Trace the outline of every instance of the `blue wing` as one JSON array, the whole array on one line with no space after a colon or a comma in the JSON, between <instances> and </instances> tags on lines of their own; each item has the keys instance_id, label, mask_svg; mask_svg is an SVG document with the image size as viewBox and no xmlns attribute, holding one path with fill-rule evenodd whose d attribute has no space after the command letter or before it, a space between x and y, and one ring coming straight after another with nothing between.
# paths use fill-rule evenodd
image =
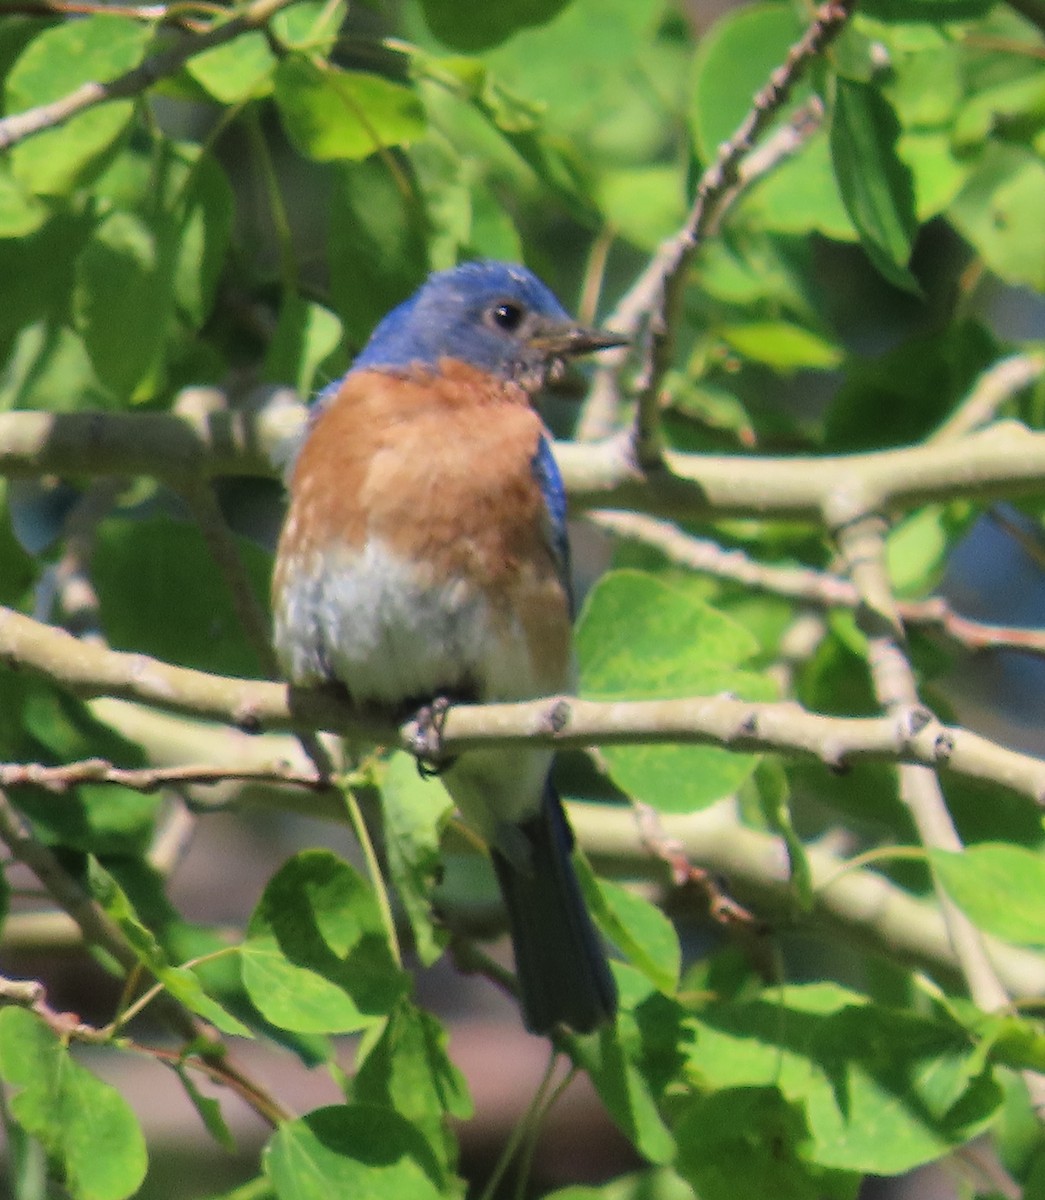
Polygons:
<instances>
[{"instance_id":1,"label":"blue wing","mask_svg":"<svg viewBox=\"0 0 1045 1200\"><path fill-rule=\"evenodd\" d=\"M574 616L574 599L572 589L569 546L567 530L567 499L564 484L553 454L549 440L542 434L531 464L532 470L543 497L547 516L546 529L547 541L556 561L560 579L569 599L570 615Z\"/></svg>"}]
</instances>

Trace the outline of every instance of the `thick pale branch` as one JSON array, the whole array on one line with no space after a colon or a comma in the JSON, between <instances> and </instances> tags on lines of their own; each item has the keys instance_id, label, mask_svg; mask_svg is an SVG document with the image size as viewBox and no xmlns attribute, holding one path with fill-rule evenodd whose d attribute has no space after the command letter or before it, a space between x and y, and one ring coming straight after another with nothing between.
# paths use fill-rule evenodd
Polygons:
<instances>
[{"instance_id":1,"label":"thick pale branch","mask_svg":"<svg viewBox=\"0 0 1045 1200\"><path fill-rule=\"evenodd\" d=\"M827 497L848 491L862 508L904 509L954 496L990 500L1045 490L1045 433L1032 432L1016 422L1005 422L969 436L936 444L854 455L779 457L666 454L664 469L643 473L634 462L628 438L620 437L599 443L556 443L555 451L575 509L618 507L686 519L741 517L804 519L819 525ZM176 484L219 476L275 476L277 460L303 428L305 408L280 391L272 403L256 411L199 415L15 412L0 414L0 473L11 476L148 475Z\"/></svg>"},{"instance_id":2,"label":"thick pale branch","mask_svg":"<svg viewBox=\"0 0 1045 1200\"><path fill-rule=\"evenodd\" d=\"M997 782L1041 803L1045 797L1045 761L1009 750L963 729L944 726L922 707L909 707L880 718L835 717L809 713L793 702L756 703L725 696L636 702L596 702L563 697L520 704L452 707L446 720L440 749L448 756L473 748L506 746L523 739L539 745L576 748L592 745L673 742L717 744L739 751L770 751L814 756L837 770L862 758L945 766L960 775ZM229 678L167 664L143 655L114 651L81 642L68 634L7 609L0 609L0 661L47 675L83 697L110 696L137 701L171 712L218 720L246 731L279 730L350 732L387 744L398 742L413 749L419 733L412 722L398 730L385 718L353 708L339 691L289 689L285 685Z\"/></svg>"}]
</instances>

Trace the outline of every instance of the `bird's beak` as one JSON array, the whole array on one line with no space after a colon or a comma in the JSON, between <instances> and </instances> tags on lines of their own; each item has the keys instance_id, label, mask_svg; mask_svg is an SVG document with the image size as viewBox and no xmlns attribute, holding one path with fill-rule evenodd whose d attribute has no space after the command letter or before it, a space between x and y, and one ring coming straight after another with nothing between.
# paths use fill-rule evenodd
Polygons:
<instances>
[{"instance_id":1,"label":"bird's beak","mask_svg":"<svg viewBox=\"0 0 1045 1200\"><path fill-rule=\"evenodd\" d=\"M590 329L571 324L551 324L539 330L530 338L530 345L549 358L572 357L604 349L619 347L629 344L630 339L623 335L608 331Z\"/></svg>"}]
</instances>

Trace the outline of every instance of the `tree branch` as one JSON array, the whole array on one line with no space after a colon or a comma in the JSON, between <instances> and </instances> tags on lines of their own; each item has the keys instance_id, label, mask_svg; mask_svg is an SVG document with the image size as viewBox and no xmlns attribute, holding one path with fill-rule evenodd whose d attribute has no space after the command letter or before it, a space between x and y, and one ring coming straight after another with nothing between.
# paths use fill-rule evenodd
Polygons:
<instances>
[{"instance_id":1,"label":"tree branch","mask_svg":"<svg viewBox=\"0 0 1045 1200\"><path fill-rule=\"evenodd\" d=\"M1045 761L1004 748L963 728L945 726L919 704L876 718L834 717L807 712L793 702L756 703L723 696L684 699L605 703L562 697L523 703L451 707L443 729L441 752L448 757L471 749L502 747L521 741L563 749L602 744L692 743L721 745L739 752L767 751L815 757L836 770L863 758L946 767L960 775L995 782L1045 804ZM115 651L82 643L69 634L0 607L0 660L13 667L31 669L86 697L109 696L138 701L166 711L221 721L248 732L276 730L351 732L378 743L417 748L419 733L414 721L397 730L386 716L354 708L339 689L294 689L281 684L230 678L166 664L144 655Z\"/></svg>"},{"instance_id":2,"label":"tree branch","mask_svg":"<svg viewBox=\"0 0 1045 1200\"><path fill-rule=\"evenodd\" d=\"M0 152L37 133L60 126L79 114L108 101L137 96L161 79L174 75L189 59L200 53L230 41L248 31L265 24L280 10L295 0L253 0L240 15L203 33L185 38L167 50L147 58L136 67L113 80L87 82L61 98L0 119Z\"/></svg>"}]
</instances>

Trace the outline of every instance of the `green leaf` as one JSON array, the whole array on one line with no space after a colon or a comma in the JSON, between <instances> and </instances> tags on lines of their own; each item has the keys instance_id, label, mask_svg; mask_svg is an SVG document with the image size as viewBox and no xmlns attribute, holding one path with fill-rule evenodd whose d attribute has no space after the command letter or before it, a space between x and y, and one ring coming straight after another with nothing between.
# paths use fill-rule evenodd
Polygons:
<instances>
[{"instance_id":1,"label":"green leaf","mask_svg":"<svg viewBox=\"0 0 1045 1200\"><path fill-rule=\"evenodd\" d=\"M276 61L264 32L248 31L227 42L195 55L186 64L186 71L218 102L227 105L237 104L251 98L266 95L271 89L271 77Z\"/></svg>"},{"instance_id":2,"label":"green leaf","mask_svg":"<svg viewBox=\"0 0 1045 1200\"><path fill-rule=\"evenodd\" d=\"M776 1086L789 1104L803 1106L810 1141L799 1152L805 1162L847 1171L897 1174L939 1157L981 1132L997 1110L1001 1093L982 1069L975 1046L965 1031L951 1021L935 1021L867 1003L863 997L829 983L770 989L751 1002L708 1006L696 1019L696 1036L689 1049L690 1073L703 1090Z\"/></svg>"},{"instance_id":3,"label":"green leaf","mask_svg":"<svg viewBox=\"0 0 1045 1200\"><path fill-rule=\"evenodd\" d=\"M329 239L331 289L350 347L361 348L376 324L390 309L408 297L429 273L425 215L407 180L407 190L383 159L376 157L367 162L342 166L337 172L333 189Z\"/></svg>"},{"instance_id":4,"label":"green leaf","mask_svg":"<svg viewBox=\"0 0 1045 1200\"><path fill-rule=\"evenodd\" d=\"M840 194L831 160L828 139L823 133L817 133L801 151L754 185L748 195L741 200L738 212L757 229L793 234L806 234L815 231L840 241L856 241L859 236Z\"/></svg>"},{"instance_id":5,"label":"green leaf","mask_svg":"<svg viewBox=\"0 0 1045 1200\"><path fill-rule=\"evenodd\" d=\"M802 22L790 6L778 3L757 3L733 11L716 22L701 39L695 56L691 120L699 155L704 164L712 160L720 144L732 136L750 109L753 97L766 83L772 71L784 61L788 49L802 33ZM794 98L798 101L808 96L809 88L801 84Z\"/></svg>"},{"instance_id":6,"label":"green leaf","mask_svg":"<svg viewBox=\"0 0 1045 1200\"><path fill-rule=\"evenodd\" d=\"M784 321L757 321L741 325L733 325L720 328L717 332L733 349L754 362L760 362L782 373L788 373L798 370L825 370L837 367L845 357L841 347L808 330Z\"/></svg>"},{"instance_id":7,"label":"green leaf","mask_svg":"<svg viewBox=\"0 0 1045 1200\"><path fill-rule=\"evenodd\" d=\"M33 233L42 226L48 215L47 207L23 187L12 174L9 162L0 160L0 238L21 238Z\"/></svg>"},{"instance_id":8,"label":"green leaf","mask_svg":"<svg viewBox=\"0 0 1045 1200\"><path fill-rule=\"evenodd\" d=\"M758 643L744 628L697 597L691 586L672 586L638 571L617 571L603 577L590 592L580 618L576 639L581 668L581 693L588 697L606 700L680 697L729 691L753 699L771 698L774 689L767 679L737 665L757 652ZM603 753L615 782L626 792L664 811L694 811L734 792L752 771L758 759L713 746L604 747Z\"/></svg>"},{"instance_id":9,"label":"green leaf","mask_svg":"<svg viewBox=\"0 0 1045 1200\"><path fill-rule=\"evenodd\" d=\"M231 1153L235 1152L235 1141L222 1115L218 1101L201 1093L195 1083L190 1072L181 1063L172 1066L182 1084L191 1103L196 1110L209 1134L222 1148Z\"/></svg>"},{"instance_id":10,"label":"green leaf","mask_svg":"<svg viewBox=\"0 0 1045 1200\"><path fill-rule=\"evenodd\" d=\"M779 1200L855 1200L860 1184L859 1174L825 1171L801 1160L809 1139L801 1107L788 1102L774 1086L729 1088L697 1099L685 1108L677 1130L679 1143L678 1170L703 1200L759 1200L770 1195Z\"/></svg>"},{"instance_id":11,"label":"green leaf","mask_svg":"<svg viewBox=\"0 0 1045 1200\"><path fill-rule=\"evenodd\" d=\"M215 566L197 528L170 519L153 517L142 521L108 521L101 527L91 572L100 597L105 630L114 648L139 651L161 659L214 672L245 677L256 676L260 667L233 609L227 588ZM269 556L245 541L237 548L259 600L267 594L271 565ZM129 579L135 581L132 590L126 586Z\"/></svg>"},{"instance_id":12,"label":"green leaf","mask_svg":"<svg viewBox=\"0 0 1045 1200\"><path fill-rule=\"evenodd\" d=\"M352 1197L364 1200L445 1200L440 1167L422 1133L402 1116L383 1107L368 1105L349 1105L320 1108L297 1120L282 1125L264 1152L264 1168L280 1200L329 1200L333 1197Z\"/></svg>"},{"instance_id":13,"label":"green leaf","mask_svg":"<svg viewBox=\"0 0 1045 1200\"><path fill-rule=\"evenodd\" d=\"M916 292L919 287L907 267L918 226L913 179L909 169L896 151L901 129L893 107L876 87L839 77L830 130L831 155L840 192L863 245L874 264L890 282L903 289Z\"/></svg>"},{"instance_id":14,"label":"green leaf","mask_svg":"<svg viewBox=\"0 0 1045 1200\"><path fill-rule=\"evenodd\" d=\"M230 184L221 166L212 155L204 154L194 157L194 148L178 147L187 177L178 178L178 202L173 207L177 231L173 281L174 296L179 310L195 327L200 326L211 312L231 237L233 214L233 198Z\"/></svg>"},{"instance_id":15,"label":"green leaf","mask_svg":"<svg viewBox=\"0 0 1045 1200\"><path fill-rule=\"evenodd\" d=\"M87 82L109 82L139 64L153 33L146 23L110 14L97 14L51 26L31 41L12 68L6 80L5 103L9 115L59 99ZM133 101L114 100L95 106L57 127L43 131L15 145L10 152L14 174L30 191L44 195L66 195L100 166L133 115Z\"/></svg>"},{"instance_id":16,"label":"green leaf","mask_svg":"<svg viewBox=\"0 0 1045 1200\"><path fill-rule=\"evenodd\" d=\"M578 1055L612 1118L640 1154L652 1163L663 1164L672 1161L676 1152L675 1140L659 1114L647 1081L626 1051L623 1040L614 1027L605 1027L598 1033L579 1040Z\"/></svg>"},{"instance_id":17,"label":"green leaf","mask_svg":"<svg viewBox=\"0 0 1045 1200\"><path fill-rule=\"evenodd\" d=\"M810 914L814 907L814 898L812 872L804 844L794 826L790 805L790 788L788 778L779 759L766 757L760 761L755 780L762 814L769 829L781 838L787 852L789 880L799 911L803 914Z\"/></svg>"},{"instance_id":18,"label":"green leaf","mask_svg":"<svg viewBox=\"0 0 1045 1200\"><path fill-rule=\"evenodd\" d=\"M930 851L933 867L948 893L976 925L988 933L1012 942L1040 946L1045 945L1045 858L1033 851L1015 845L996 843L985 843L968 847L962 852Z\"/></svg>"},{"instance_id":19,"label":"green leaf","mask_svg":"<svg viewBox=\"0 0 1045 1200\"><path fill-rule=\"evenodd\" d=\"M603 1185L595 1186L570 1186L550 1193L544 1200L695 1200L695 1195L691 1187L669 1168L648 1168L643 1171L621 1176Z\"/></svg>"},{"instance_id":20,"label":"green leaf","mask_svg":"<svg viewBox=\"0 0 1045 1200\"><path fill-rule=\"evenodd\" d=\"M135 214L115 211L103 220L77 260L73 304L76 323L99 378L119 396L131 397L139 384L159 368L162 349L169 335L174 306L171 244Z\"/></svg>"},{"instance_id":21,"label":"green leaf","mask_svg":"<svg viewBox=\"0 0 1045 1200\"><path fill-rule=\"evenodd\" d=\"M340 344L342 331L340 321L329 310L294 293L285 296L276 329L266 354L263 371L265 378L294 388L299 395L306 396L330 381L330 374L320 370L322 364L332 356Z\"/></svg>"},{"instance_id":22,"label":"green leaf","mask_svg":"<svg viewBox=\"0 0 1045 1200\"><path fill-rule=\"evenodd\" d=\"M244 983L253 1002L267 1019L281 1028L306 1033L350 1032L365 1029L388 1015L409 986L409 977L393 962L375 896L363 877L328 851L312 850L295 855L271 878L252 916L241 957Z\"/></svg>"},{"instance_id":23,"label":"green leaf","mask_svg":"<svg viewBox=\"0 0 1045 1200\"><path fill-rule=\"evenodd\" d=\"M457 1142L448 1126L449 1117L463 1120L473 1116L473 1107L465 1079L449 1058L446 1050L447 1034L437 1020L403 1000L392 1014L376 1044L368 1052L352 1083L352 1098L361 1103L383 1107L412 1122L424 1135L446 1178L452 1177L457 1166Z\"/></svg>"},{"instance_id":24,"label":"green leaf","mask_svg":"<svg viewBox=\"0 0 1045 1200\"><path fill-rule=\"evenodd\" d=\"M658 907L620 885L605 880L597 881L585 860L581 859L577 864L586 900L603 931L637 968L660 990L672 995L677 990L681 963L681 952L675 927Z\"/></svg>"},{"instance_id":25,"label":"green leaf","mask_svg":"<svg viewBox=\"0 0 1045 1200\"><path fill-rule=\"evenodd\" d=\"M277 105L290 138L305 156L321 161L361 160L384 148L409 143L425 133L425 111L413 90L374 74L320 66L305 58L295 55L283 59L276 68L275 77Z\"/></svg>"},{"instance_id":26,"label":"green leaf","mask_svg":"<svg viewBox=\"0 0 1045 1200\"><path fill-rule=\"evenodd\" d=\"M421 0L425 19L434 35L448 47L471 52L491 47L509 38L518 30L549 22L570 0L486 0L480 5L463 6L455 0Z\"/></svg>"},{"instance_id":27,"label":"green leaf","mask_svg":"<svg viewBox=\"0 0 1045 1200\"><path fill-rule=\"evenodd\" d=\"M42 1020L25 1010L10 1007L0 1010L0 1078L20 1091L9 1100L10 1112L22 1127L41 1142L49 1154L60 1163L72 1200L122 1200L136 1193L145 1176L147 1159L145 1143L131 1108L116 1089L99 1080L74 1060L64 1045Z\"/></svg>"},{"instance_id":28,"label":"green leaf","mask_svg":"<svg viewBox=\"0 0 1045 1200\"><path fill-rule=\"evenodd\" d=\"M92 859L89 868L90 893L121 931L139 960L176 1000L227 1034L250 1038L251 1031L205 992L203 986L191 969L170 964L160 944L152 933L139 919L128 897L113 876Z\"/></svg>"},{"instance_id":29,"label":"green leaf","mask_svg":"<svg viewBox=\"0 0 1045 1200\"><path fill-rule=\"evenodd\" d=\"M441 875L440 836L452 807L448 794L431 781L420 779L414 757L400 751L389 758L382 780L381 797L388 868L400 902L406 912L414 937L415 951L423 966L430 966L441 954L447 941L446 932L433 924L430 903L431 890Z\"/></svg>"},{"instance_id":30,"label":"green leaf","mask_svg":"<svg viewBox=\"0 0 1045 1200\"><path fill-rule=\"evenodd\" d=\"M1014 146L991 145L962 191L949 208L948 215L958 230L1003 281L1045 290L1045 240L1041 236L1040 208L1045 192L1045 169L1038 154Z\"/></svg>"}]
</instances>

